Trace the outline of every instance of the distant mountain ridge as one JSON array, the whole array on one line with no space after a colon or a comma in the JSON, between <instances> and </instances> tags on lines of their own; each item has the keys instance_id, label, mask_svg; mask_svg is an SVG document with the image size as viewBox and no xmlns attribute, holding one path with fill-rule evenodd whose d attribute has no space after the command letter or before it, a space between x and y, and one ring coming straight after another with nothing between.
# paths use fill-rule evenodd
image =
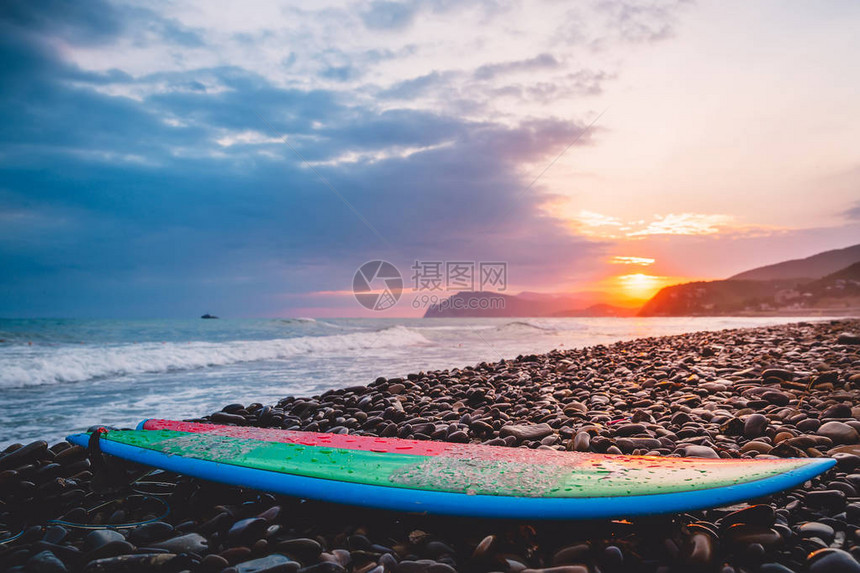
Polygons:
<instances>
[{"instance_id":1,"label":"distant mountain ridge","mask_svg":"<svg viewBox=\"0 0 860 573\"><path fill-rule=\"evenodd\" d=\"M512 295L490 292L463 291L455 294L426 309L424 318L477 317L555 317L633 316L636 310L604 304L585 306L586 300L580 295L569 295L526 292Z\"/></svg>"},{"instance_id":2,"label":"distant mountain ridge","mask_svg":"<svg viewBox=\"0 0 860 573\"><path fill-rule=\"evenodd\" d=\"M751 314L860 314L860 244L848 248L828 251L803 259L791 260L746 271L725 280L695 282L670 286L662 289L640 309L639 316L673 316Z\"/></svg>"},{"instance_id":3,"label":"distant mountain ridge","mask_svg":"<svg viewBox=\"0 0 860 573\"><path fill-rule=\"evenodd\" d=\"M803 278L810 279L819 279L831 274L860 261L860 243L846 248L827 251L802 259L796 259L756 268L732 276L727 280L778 280Z\"/></svg>"}]
</instances>

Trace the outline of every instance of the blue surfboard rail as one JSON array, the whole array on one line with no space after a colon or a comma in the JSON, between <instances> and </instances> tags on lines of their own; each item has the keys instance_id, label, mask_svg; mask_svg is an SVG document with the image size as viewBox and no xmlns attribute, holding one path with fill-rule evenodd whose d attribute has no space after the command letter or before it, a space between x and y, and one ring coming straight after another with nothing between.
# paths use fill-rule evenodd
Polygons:
<instances>
[{"instance_id":1,"label":"blue surfboard rail","mask_svg":"<svg viewBox=\"0 0 860 573\"><path fill-rule=\"evenodd\" d=\"M807 464L779 475L744 483L695 491L658 494L587 498L545 498L481 495L421 490L352 483L294 475L169 454L107 440L101 438L98 442L103 453L138 463L205 480L306 499L356 506L396 511L468 517L540 520L600 519L673 513L723 506L773 494L798 485L833 467L837 461L829 458L805 460ZM73 434L66 440L86 448L90 434Z\"/></svg>"}]
</instances>

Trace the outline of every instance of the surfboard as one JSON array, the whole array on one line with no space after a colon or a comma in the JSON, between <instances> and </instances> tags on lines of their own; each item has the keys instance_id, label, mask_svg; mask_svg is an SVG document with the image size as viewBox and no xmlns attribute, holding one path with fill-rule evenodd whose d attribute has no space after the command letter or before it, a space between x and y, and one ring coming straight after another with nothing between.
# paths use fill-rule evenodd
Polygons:
<instances>
[{"instance_id":1,"label":"surfboard","mask_svg":"<svg viewBox=\"0 0 860 573\"><path fill-rule=\"evenodd\" d=\"M796 486L831 468L836 462L832 459L716 459L613 455L347 435L218 425L151 419L142 421L135 430L112 430L99 436L101 452L142 464L207 480L307 499L399 511L492 518L539 519L597 519L680 512L727 505L768 495ZM68 436L69 442L86 446L91 436L85 433Z\"/></svg>"}]
</instances>

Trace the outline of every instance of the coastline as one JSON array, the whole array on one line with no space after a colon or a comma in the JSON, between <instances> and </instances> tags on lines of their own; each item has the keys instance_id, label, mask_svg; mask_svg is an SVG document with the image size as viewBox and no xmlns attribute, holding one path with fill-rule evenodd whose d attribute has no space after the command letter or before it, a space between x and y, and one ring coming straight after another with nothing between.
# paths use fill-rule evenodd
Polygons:
<instances>
[{"instance_id":1,"label":"coastline","mask_svg":"<svg viewBox=\"0 0 860 573\"><path fill-rule=\"evenodd\" d=\"M717 568L757 570L766 562L793 569L832 570L860 555L860 434L860 344L841 333L860 333L860 320L844 320L693 333L552 352L459 369L410 374L401 378L380 378L368 385L332 390L312 398L288 397L272 405L234 404L196 421L320 431L612 453L734 457L776 456L783 457L836 456L838 467L807 485L745 508L706 510L679 515L595 523L511 523L393 514L277 497L164 474L137 492L114 488L141 468L113 463L110 471L91 467L81 448L35 442L0 457L0 531L0 562L12 571L35 570L49 562L69 570L121 570L131 559L139 569L220 571L229 566L251 573L242 563L276 554L288 556L290 563L269 557L273 570L342 571L509 571L567 565L566 571L649 571ZM101 534L47 522L60 516L66 523L115 524L157 518L162 512L153 498L163 494L171 513L157 523ZM537 438L519 426L546 424L550 431ZM105 509L87 514L84 509L108 502Z\"/></svg>"}]
</instances>

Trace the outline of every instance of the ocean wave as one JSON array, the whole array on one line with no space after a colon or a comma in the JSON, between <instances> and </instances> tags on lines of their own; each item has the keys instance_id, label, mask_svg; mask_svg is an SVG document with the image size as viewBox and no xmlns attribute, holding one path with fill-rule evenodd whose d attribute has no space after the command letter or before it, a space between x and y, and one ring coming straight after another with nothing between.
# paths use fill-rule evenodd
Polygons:
<instances>
[{"instance_id":1,"label":"ocean wave","mask_svg":"<svg viewBox=\"0 0 860 573\"><path fill-rule=\"evenodd\" d=\"M410 326L411 329L423 331L467 331L490 330L498 327L491 324L489 325L457 325L435 326Z\"/></svg>"},{"instance_id":2,"label":"ocean wave","mask_svg":"<svg viewBox=\"0 0 860 573\"><path fill-rule=\"evenodd\" d=\"M209 342L174 342L129 344L93 347L85 346L44 348L36 346L23 352L0 354L0 388L9 388L83 381L109 377L176 371L249 362L285 359L297 355L321 352L342 353L346 351L431 344L429 340L419 333L399 325L376 331L317 337L301 337L255 341Z\"/></svg>"},{"instance_id":3,"label":"ocean wave","mask_svg":"<svg viewBox=\"0 0 860 573\"><path fill-rule=\"evenodd\" d=\"M555 326L550 325L543 323L543 324L525 320L527 321L514 321L498 326L496 330L503 331L514 331L514 332L526 330L536 330L546 332L555 332L560 329Z\"/></svg>"}]
</instances>

